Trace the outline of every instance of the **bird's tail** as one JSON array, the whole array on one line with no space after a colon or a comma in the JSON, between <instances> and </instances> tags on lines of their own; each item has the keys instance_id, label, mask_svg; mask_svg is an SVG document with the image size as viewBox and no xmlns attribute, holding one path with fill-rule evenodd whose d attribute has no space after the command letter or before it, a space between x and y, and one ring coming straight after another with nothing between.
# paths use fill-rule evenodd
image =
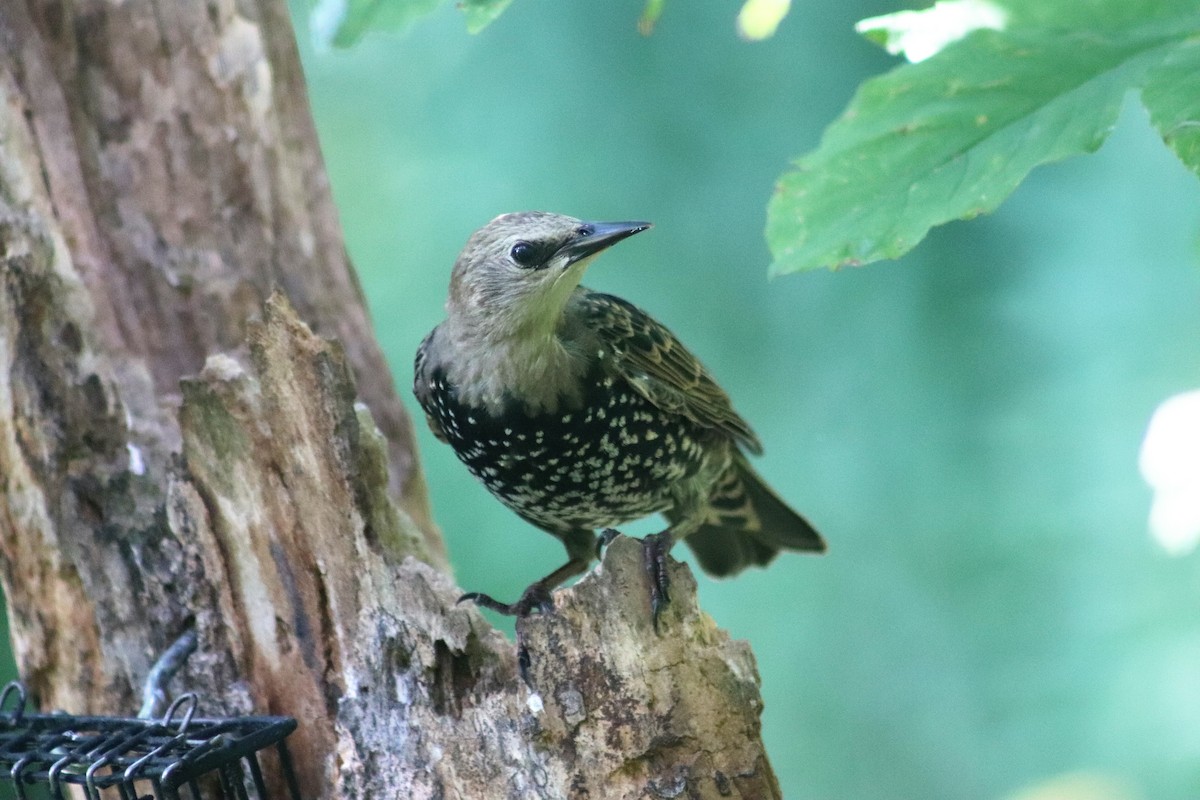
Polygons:
<instances>
[{"instance_id":1,"label":"bird's tail","mask_svg":"<svg viewBox=\"0 0 1200 800\"><path fill-rule=\"evenodd\" d=\"M710 515L708 521L685 539L705 571L716 576L734 575L749 565L766 565L782 549L821 553L827 548L824 540L806 520L788 506L756 473L741 453L736 453L733 462L720 479L710 501Z\"/></svg>"}]
</instances>

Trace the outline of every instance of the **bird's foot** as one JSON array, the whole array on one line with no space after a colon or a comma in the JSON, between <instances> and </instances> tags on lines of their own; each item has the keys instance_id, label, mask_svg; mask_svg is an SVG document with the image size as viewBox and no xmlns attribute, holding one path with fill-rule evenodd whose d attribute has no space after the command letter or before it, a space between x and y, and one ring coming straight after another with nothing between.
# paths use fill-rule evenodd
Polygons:
<instances>
[{"instance_id":1,"label":"bird's foot","mask_svg":"<svg viewBox=\"0 0 1200 800\"><path fill-rule=\"evenodd\" d=\"M459 597L457 603L469 601L478 606L485 607L504 615L525 618L536 612L547 614L553 611L554 606L550 590L542 580L528 586L518 601L510 604L501 603L485 593L477 592L466 593ZM519 676L530 690L534 690L531 674L532 656L522 640L521 628L518 624L517 633L517 665Z\"/></svg>"},{"instance_id":2,"label":"bird's foot","mask_svg":"<svg viewBox=\"0 0 1200 800\"><path fill-rule=\"evenodd\" d=\"M596 558L602 561L604 552L606 549L617 537L622 535L621 532L613 528L604 528L596 539Z\"/></svg>"},{"instance_id":3,"label":"bird's foot","mask_svg":"<svg viewBox=\"0 0 1200 800\"><path fill-rule=\"evenodd\" d=\"M489 595L479 592L472 592L464 594L458 599L458 603L469 601L478 606L490 609L506 616L526 617L534 612L549 613L553 611L554 605L550 590L541 580L528 586L519 600L514 603L508 604L497 601Z\"/></svg>"},{"instance_id":4,"label":"bird's foot","mask_svg":"<svg viewBox=\"0 0 1200 800\"><path fill-rule=\"evenodd\" d=\"M668 530L660 533L648 535L642 540L643 550L643 564L650 581L650 595L652 619L656 633L660 632L659 622L662 611L670 601L668 564L669 552L675 540Z\"/></svg>"}]
</instances>

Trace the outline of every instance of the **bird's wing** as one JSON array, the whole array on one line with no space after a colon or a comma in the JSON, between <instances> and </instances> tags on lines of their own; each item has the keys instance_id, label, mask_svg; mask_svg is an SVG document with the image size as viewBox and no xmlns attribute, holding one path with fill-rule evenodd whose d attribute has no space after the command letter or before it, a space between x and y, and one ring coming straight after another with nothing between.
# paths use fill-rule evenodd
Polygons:
<instances>
[{"instance_id":1,"label":"bird's wing","mask_svg":"<svg viewBox=\"0 0 1200 800\"><path fill-rule=\"evenodd\" d=\"M427 364L428 351L434 332L430 332L423 340L417 350L414 363L414 380L413 391L425 413L428 426L435 436L441 441L446 442L447 438L435 416L431 414L427 410L432 404L431 388L429 383L430 377L426 368Z\"/></svg>"},{"instance_id":2,"label":"bird's wing","mask_svg":"<svg viewBox=\"0 0 1200 800\"><path fill-rule=\"evenodd\" d=\"M735 412L728 397L700 362L667 328L633 305L614 296L586 291L581 299L591 329L596 332L614 359L616 370L642 395L663 410L680 414L700 425L724 431L752 453L761 453L761 444L749 424Z\"/></svg>"}]
</instances>

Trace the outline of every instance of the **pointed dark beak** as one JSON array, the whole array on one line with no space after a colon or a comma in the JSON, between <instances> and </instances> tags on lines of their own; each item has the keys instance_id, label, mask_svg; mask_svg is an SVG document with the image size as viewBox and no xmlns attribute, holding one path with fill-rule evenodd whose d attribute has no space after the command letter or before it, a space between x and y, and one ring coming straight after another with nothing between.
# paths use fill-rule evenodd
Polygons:
<instances>
[{"instance_id":1,"label":"pointed dark beak","mask_svg":"<svg viewBox=\"0 0 1200 800\"><path fill-rule=\"evenodd\" d=\"M593 255L635 234L646 230L653 226L648 222L582 222L568 241L558 251L568 256L567 264L571 264Z\"/></svg>"}]
</instances>

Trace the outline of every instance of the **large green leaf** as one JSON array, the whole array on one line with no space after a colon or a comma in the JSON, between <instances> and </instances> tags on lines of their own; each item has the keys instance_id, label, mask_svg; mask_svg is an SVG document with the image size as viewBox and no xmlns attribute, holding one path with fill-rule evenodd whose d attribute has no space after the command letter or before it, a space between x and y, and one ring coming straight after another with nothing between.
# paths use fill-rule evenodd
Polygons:
<instances>
[{"instance_id":1,"label":"large green leaf","mask_svg":"<svg viewBox=\"0 0 1200 800\"><path fill-rule=\"evenodd\" d=\"M934 225L994 210L1034 166L1097 149L1107 136L1126 91L1144 85L1163 86L1159 125L1173 128L1173 144L1182 156L1196 147L1196 133L1183 122L1195 118L1198 80L1194 36L1200 29L1200 14L1190 2L1184 12L1160 2L1136 24L1114 25L1099 14L1093 28L1013 27L1005 31L979 30L922 63L902 66L863 84L842 116L827 129L817 150L797 161L794 170L783 176L768 207L767 237L774 256L774 274L823 266L839 266L899 257L916 245Z\"/></svg>"},{"instance_id":2,"label":"large green leaf","mask_svg":"<svg viewBox=\"0 0 1200 800\"><path fill-rule=\"evenodd\" d=\"M1190 170L1200 174L1200 32L1172 50L1163 62L1150 71L1142 95L1153 122L1165 141Z\"/></svg>"}]
</instances>

